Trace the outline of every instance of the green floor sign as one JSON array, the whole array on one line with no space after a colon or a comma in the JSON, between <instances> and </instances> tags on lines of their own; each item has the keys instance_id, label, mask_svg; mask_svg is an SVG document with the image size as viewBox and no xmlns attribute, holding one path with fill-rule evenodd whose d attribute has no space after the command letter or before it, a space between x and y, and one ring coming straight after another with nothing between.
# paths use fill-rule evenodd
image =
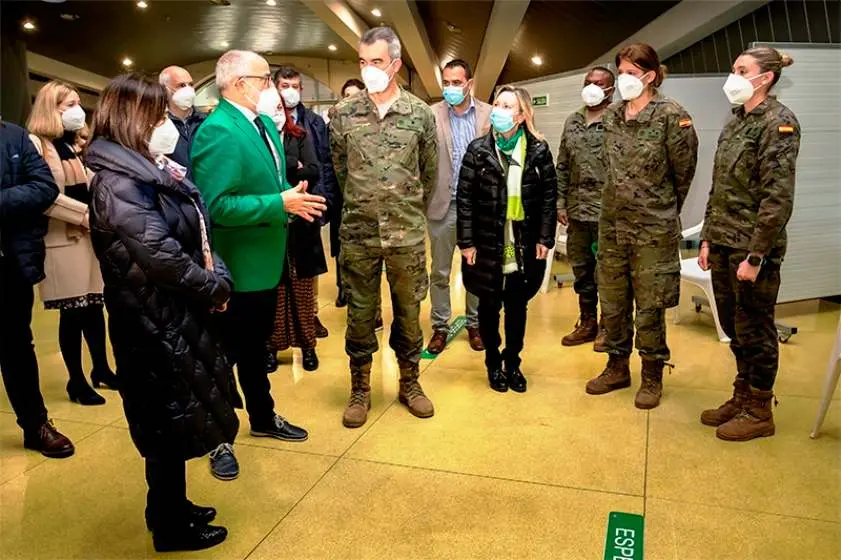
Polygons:
<instances>
[{"instance_id":1,"label":"green floor sign","mask_svg":"<svg viewBox=\"0 0 841 560\"><path fill-rule=\"evenodd\" d=\"M466 316L458 316L449 326L447 335L446 344L448 345L459 333L467 325ZM429 353L427 349L425 348L422 353L421 359L435 359L437 355Z\"/></svg>"},{"instance_id":2,"label":"green floor sign","mask_svg":"<svg viewBox=\"0 0 841 560\"><path fill-rule=\"evenodd\" d=\"M643 545L644 519L641 515L618 512L610 512L609 517L605 549L604 560L623 560L628 559L643 560Z\"/></svg>"}]
</instances>

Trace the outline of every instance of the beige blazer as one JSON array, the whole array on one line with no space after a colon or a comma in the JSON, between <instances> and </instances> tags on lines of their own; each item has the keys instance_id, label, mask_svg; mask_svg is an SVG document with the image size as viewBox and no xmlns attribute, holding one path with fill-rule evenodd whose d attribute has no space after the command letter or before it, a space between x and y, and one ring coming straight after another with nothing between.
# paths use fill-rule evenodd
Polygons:
<instances>
[{"instance_id":1,"label":"beige blazer","mask_svg":"<svg viewBox=\"0 0 841 560\"><path fill-rule=\"evenodd\" d=\"M438 179L427 208L427 217L432 220L441 220L446 216L452 197L451 186L453 169L452 168L452 152L453 148L452 135L449 119L449 106L444 100L433 105L432 109L435 115L438 143ZM492 107L488 104L473 98L476 112L476 138L490 132L490 115Z\"/></svg>"}]
</instances>

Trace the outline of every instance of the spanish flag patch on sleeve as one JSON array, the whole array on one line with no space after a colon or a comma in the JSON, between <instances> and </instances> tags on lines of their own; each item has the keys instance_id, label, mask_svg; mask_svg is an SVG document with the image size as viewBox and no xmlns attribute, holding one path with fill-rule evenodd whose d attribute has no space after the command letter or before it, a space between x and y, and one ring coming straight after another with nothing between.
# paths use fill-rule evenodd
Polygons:
<instances>
[{"instance_id":1,"label":"spanish flag patch on sleeve","mask_svg":"<svg viewBox=\"0 0 841 560\"><path fill-rule=\"evenodd\" d=\"M678 124L680 128L686 128L691 126L692 124L692 120L688 118L682 118L684 119L680 119Z\"/></svg>"},{"instance_id":2,"label":"spanish flag patch on sleeve","mask_svg":"<svg viewBox=\"0 0 841 560\"><path fill-rule=\"evenodd\" d=\"M790 125L780 125L778 128L778 132L784 134L793 133L794 131L794 127Z\"/></svg>"}]
</instances>

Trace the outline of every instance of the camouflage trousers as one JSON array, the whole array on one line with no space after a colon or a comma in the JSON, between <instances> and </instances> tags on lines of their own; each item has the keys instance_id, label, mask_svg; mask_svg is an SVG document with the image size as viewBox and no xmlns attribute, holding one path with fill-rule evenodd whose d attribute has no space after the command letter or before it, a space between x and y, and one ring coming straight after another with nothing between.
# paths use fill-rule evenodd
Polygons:
<instances>
[{"instance_id":1,"label":"camouflage trousers","mask_svg":"<svg viewBox=\"0 0 841 560\"><path fill-rule=\"evenodd\" d=\"M756 282L739 281L736 275L739 264L746 259L748 252L717 245L712 245L709 259L712 269L712 278L716 304L722 328L731 340L730 346L737 362L737 377L748 380L754 388L765 391L773 389L778 367L779 354L778 347L778 336L775 324L775 307L780 284L780 259L770 259L763 264Z\"/></svg>"},{"instance_id":2,"label":"camouflage trousers","mask_svg":"<svg viewBox=\"0 0 841 560\"><path fill-rule=\"evenodd\" d=\"M595 255L593 251L593 246L598 240L598 222L584 222L570 219L567 229L567 252L574 275L574 291L578 296L581 315L596 316L598 301L598 295L596 273L597 264Z\"/></svg>"},{"instance_id":3,"label":"camouflage trousers","mask_svg":"<svg viewBox=\"0 0 841 560\"><path fill-rule=\"evenodd\" d=\"M380 302L380 291L383 263L385 263L386 275L389 285L394 316L389 343L394 351L401 369L417 369L423 346L423 335L419 320L421 302L426 296L429 284L426 263L425 244L412 247L382 248L354 245L343 243L341 248L340 265L348 300L348 316L346 336L346 350L352 365L359 366L372 362L372 356L379 348L375 330L375 320Z\"/></svg>"},{"instance_id":4,"label":"camouflage trousers","mask_svg":"<svg viewBox=\"0 0 841 560\"><path fill-rule=\"evenodd\" d=\"M680 282L680 268L677 239L650 245L620 245L602 234L599 241L598 270L598 290L606 336L606 343L609 354L627 356L631 355L634 330L636 326L636 347L641 357L648 360L670 360L670 352L666 342L665 309L678 305Z\"/></svg>"}]
</instances>

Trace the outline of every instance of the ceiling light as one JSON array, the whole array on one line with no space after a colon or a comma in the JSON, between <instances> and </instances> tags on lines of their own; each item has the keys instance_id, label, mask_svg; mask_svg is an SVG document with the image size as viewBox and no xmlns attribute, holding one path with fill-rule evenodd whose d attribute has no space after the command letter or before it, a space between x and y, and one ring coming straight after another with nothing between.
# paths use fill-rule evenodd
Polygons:
<instances>
[{"instance_id":1,"label":"ceiling light","mask_svg":"<svg viewBox=\"0 0 841 560\"><path fill-rule=\"evenodd\" d=\"M122 60L122 65L127 68L132 66L134 63L130 58L126 57Z\"/></svg>"},{"instance_id":2,"label":"ceiling light","mask_svg":"<svg viewBox=\"0 0 841 560\"><path fill-rule=\"evenodd\" d=\"M220 44L222 48L228 48L230 46L228 42L226 41L224 41Z\"/></svg>"},{"instance_id":3,"label":"ceiling light","mask_svg":"<svg viewBox=\"0 0 841 560\"><path fill-rule=\"evenodd\" d=\"M62 13L60 16L61 19L65 21L75 21L80 19L80 16L77 14L66 13Z\"/></svg>"},{"instance_id":4,"label":"ceiling light","mask_svg":"<svg viewBox=\"0 0 841 560\"><path fill-rule=\"evenodd\" d=\"M375 16L376 17L382 17L382 13L379 9L375 8L371 10L371 14Z\"/></svg>"},{"instance_id":5,"label":"ceiling light","mask_svg":"<svg viewBox=\"0 0 841 560\"><path fill-rule=\"evenodd\" d=\"M276 0L266 0L266 5L271 6L275 6L276 4Z\"/></svg>"},{"instance_id":6,"label":"ceiling light","mask_svg":"<svg viewBox=\"0 0 841 560\"><path fill-rule=\"evenodd\" d=\"M145 9L148 7L148 3L145 1L141 0L136 3L136 6L141 9Z\"/></svg>"},{"instance_id":7,"label":"ceiling light","mask_svg":"<svg viewBox=\"0 0 841 560\"><path fill-rule=\"evenodd\" d=\"M541 57L537 55L534 56L530 58L533 65L539 66L543 64L543 61Z\"/></svg>"},{"instance_id":8,"label":"ceiling light","mask_svg":"<svg viewBox=\"0 0 841 560\"><path fill-rule=\"evenodd\" d=\"M23 29L24 29L28 31L32 31L36 29L35 23L30 20L25 20L22 24Z\"/></svg>"},{"instance_id":9,"label":"ceiling light","mask_svg":"<svg viewBox=\"0 0 841 560\"><path fill-rule=\"evenodd\" d=\"M329 45L328 46L328 50L332 51L334 52L338 50L336 45L331 44Z\"/></svg>"}]
</instances>

